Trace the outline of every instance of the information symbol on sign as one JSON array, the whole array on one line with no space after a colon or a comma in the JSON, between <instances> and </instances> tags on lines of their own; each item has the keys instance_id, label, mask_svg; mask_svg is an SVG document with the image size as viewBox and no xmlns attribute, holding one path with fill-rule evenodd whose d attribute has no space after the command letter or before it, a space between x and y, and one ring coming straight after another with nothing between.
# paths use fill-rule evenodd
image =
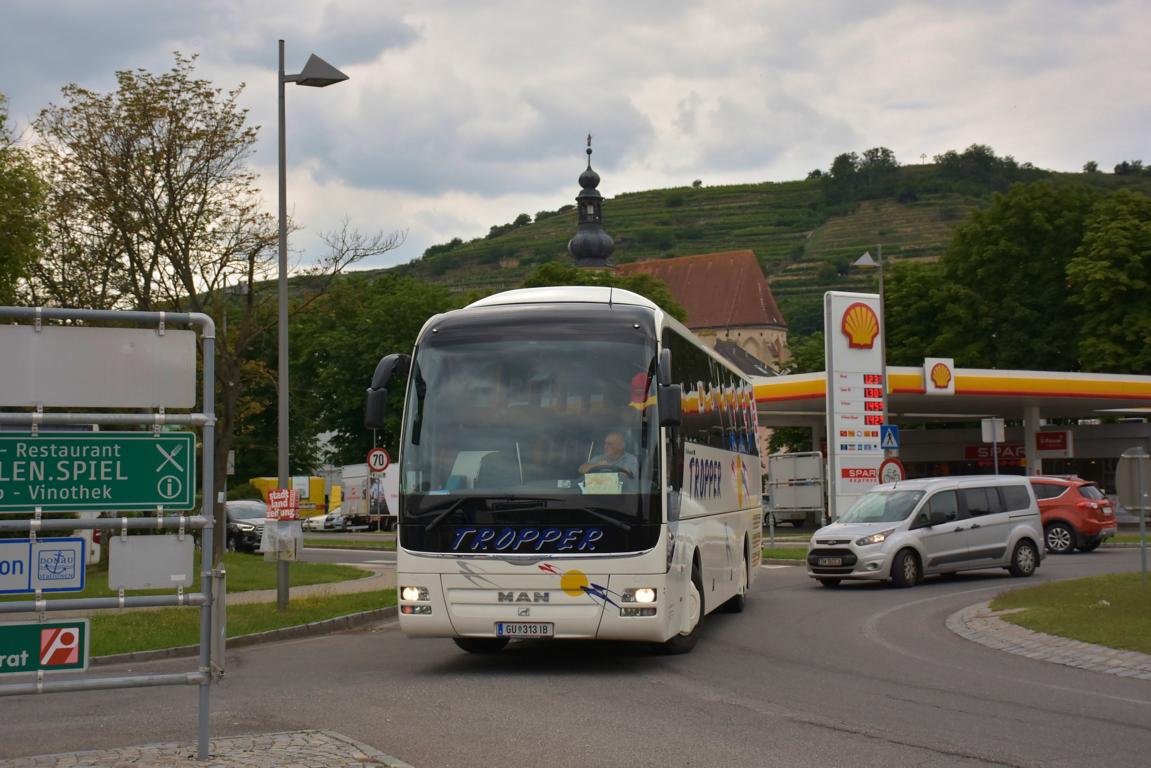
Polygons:
<instances>
[{"instance_id":1,"label":"information symbol on sign","mask_svg":"<svg viewBox=\"0 0 1151 768\"><path fill-rule=\"evenodd\" d=\"M883 425L880 427L881 437L881 448L884 450L897 450L899 447L899 438L898 427L894 425Z\"/></svg>"},{"instance_id":2,"label":"information symbol on sign","mask_svg":"<svg viewBox=\"0 0 1151 768\"><path fill-rule=\"evenodd\" d=\"M175 499L182 493L182 481L177 477L173 475L166 475L160 479L157 485L157 491L160 496L165 499Z\"/></svg>"},{"instance_id":3,"label":"information symbol on sign","mask_svg":"<svg viewBox=\"0 0 1151 768\"><path fill-rule=\"evenodd\" d=\"M369 453L367 459L367 463L370 470L374 472L382 472L387 469L390 463L390 457L386 450L382 448L373 448Z\"/></svg>"}]
</instances>

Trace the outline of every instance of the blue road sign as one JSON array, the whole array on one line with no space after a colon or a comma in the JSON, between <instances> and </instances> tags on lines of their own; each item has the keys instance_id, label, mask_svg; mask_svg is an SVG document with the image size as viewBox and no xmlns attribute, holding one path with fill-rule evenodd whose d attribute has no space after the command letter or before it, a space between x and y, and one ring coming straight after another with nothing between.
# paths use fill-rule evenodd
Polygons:
<instances>
[{"instance_id":1,"label":"blue road sign","mask_svg":"<svg viewBox=\"0 0 1151 768\"><path fill-rule=\"evenodd\" d=\"M895 425L881 425L880 429L881 443L882 450L897 450L899 447L899 428Z\"/></svg>"},{"instance_id":2,"label":"blue road sign","mask_svg":"<svg viewBox=\"0 0 1151 768\"><path fill-rule=\"evenodd\" d=\"M38 589L44 592L76 592L85 590L86 543L82 537L38 538L34 543L27 539L14 539L0 540L0 594L12 594L31 593Z\"/></svg>"}]
</instances>

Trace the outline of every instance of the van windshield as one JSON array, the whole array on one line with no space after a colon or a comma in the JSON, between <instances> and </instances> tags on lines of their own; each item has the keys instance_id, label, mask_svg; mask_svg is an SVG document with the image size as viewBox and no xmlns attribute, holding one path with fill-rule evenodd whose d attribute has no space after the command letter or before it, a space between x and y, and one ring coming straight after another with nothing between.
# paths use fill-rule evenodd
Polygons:
<instances>
[{"instance_id":1,"label":"van windshield","mask_svg":"<svg viewBox=\"0 0 1151 768\"><path fill-rule=\"evenodd\" d=\"M842 523L884 523L901 522L911 514L924 494L923 491L896 490L892 491L872 491L861 497L838 521Z\"/></svg>"}]
</instances>

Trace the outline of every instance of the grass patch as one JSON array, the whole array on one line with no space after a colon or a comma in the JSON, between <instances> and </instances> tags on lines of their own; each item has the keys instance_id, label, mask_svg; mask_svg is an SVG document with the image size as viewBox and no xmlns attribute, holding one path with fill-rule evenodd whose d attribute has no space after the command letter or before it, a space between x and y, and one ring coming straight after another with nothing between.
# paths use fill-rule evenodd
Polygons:
<instances>
[{"instance_id":1,"label":"grass patch","mask_svg":"<svg viewBox=\"0 0 1151 768\"><path fill-rule=\"evenodd\" d=\"M227 589L228 593L277 588L276 562L264 562L262 555L226 552L221 561L227 573ZM342 565L316 563L292 562L290 569L290 586L302 586L350 580L367 576L371 571L364 569ZM108 565L106 557L101 563L88 569L86 575L86 588L83 592L53 593L44 595L48 599L62 599L108 597L116 596L117 592L108 587ZM174 593L173 589L129 590L125 594L136 595ZM32 595L9 595L0 599L11 600L30 600ZM185 590L198 592L201 587L197 576L194 584ZM195 553L194 572L199 573L200 552Z\"/></svg>"},{"instance_id":2,"label":"grass patch","mask_svg":"<svg viewBox=\"0 0 1151 768\"><path fill-rule=\"evenodd\" d=\"M1108 539L1104 545L1111 544L1132 544L1139 545L1142 540L1138 533L1120 533ZM1148 536L1149 543L1151 543L1151 532Z\"/></svg>"},{"instance_id":3,"label":"grass patch","mask_svg":"<svg viewBox=\"0 0 1151 768\"><path fill-rule=\"evenodd\" d=\"M200 610L167 608L164 609L135 611L112 615L94 614L91 618L91 655L98 656L198 644ZM227 607L227 637L233 637L318 621L396 604L396 590L371 592L292 599L286 611L278 611L274 603L231 605Z\"/></svg>"},{"instance_id":4,"label":"grass patch","mask_svg":"<svg viewBox=\"0 0 1151 768\"><path fill-rule=\"evenodd\" d=\"M395 539L380 540L344 539L332 538L325 536L304 536L304 546L311 548L329 548L375 550L395 551L396 547Z\"/></svg>"},{"instance_id":5,"label":"grass patch","mask_svg":"<svg viewBox=\"0 0 1151 768\"><path fill-rule=\"evenodd\" d=\"M1151 653L1151 584L1141 584L1141 573L1107 575L1047 584L1037 587L1014 590L998 597L991 603L992 610L1023 608L1022 612L1002 616L1004 620L1031 630L1115 648Z\"/></svg>"},{"instance_id":6,"label":"grass patch","mask_svg":"<svg viewBox=\"0 0 1151 768\"><path fill-rule=\"evenodd\" d=\"M766 559L781 559L801 561L805 561L807 553L806 548L793 547L789 548L774 548L764 547L762 550L762 556Z\"/></svg>"}]
</instances>

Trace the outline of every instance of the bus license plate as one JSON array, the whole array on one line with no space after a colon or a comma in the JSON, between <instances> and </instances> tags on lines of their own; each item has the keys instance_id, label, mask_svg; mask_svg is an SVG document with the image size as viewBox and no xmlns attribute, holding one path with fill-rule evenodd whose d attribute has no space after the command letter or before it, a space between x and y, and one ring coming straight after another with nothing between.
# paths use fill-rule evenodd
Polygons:
<instances>
[{"instance_id":1,"label":"bus license plate","mask_svg":"<svg viewBox=\"0 0 1151 768\"><path fill-rule=\"evenodd\" d=\"M840 557L820 557L818 560L818 565L831 567L836 566L842 566L844 560Z\"/></svg>"},{"instance_id":2,"label":"bus license plate","mask_svg":"<svg viewBox=\"0 0 1151 768\"><path fill-rule=\"evenodd\" d=\"M548 623L497 622L496 631L498 637L519 638L549 638L554 636L554 624Z\"/></svg>"}]
</instances>

